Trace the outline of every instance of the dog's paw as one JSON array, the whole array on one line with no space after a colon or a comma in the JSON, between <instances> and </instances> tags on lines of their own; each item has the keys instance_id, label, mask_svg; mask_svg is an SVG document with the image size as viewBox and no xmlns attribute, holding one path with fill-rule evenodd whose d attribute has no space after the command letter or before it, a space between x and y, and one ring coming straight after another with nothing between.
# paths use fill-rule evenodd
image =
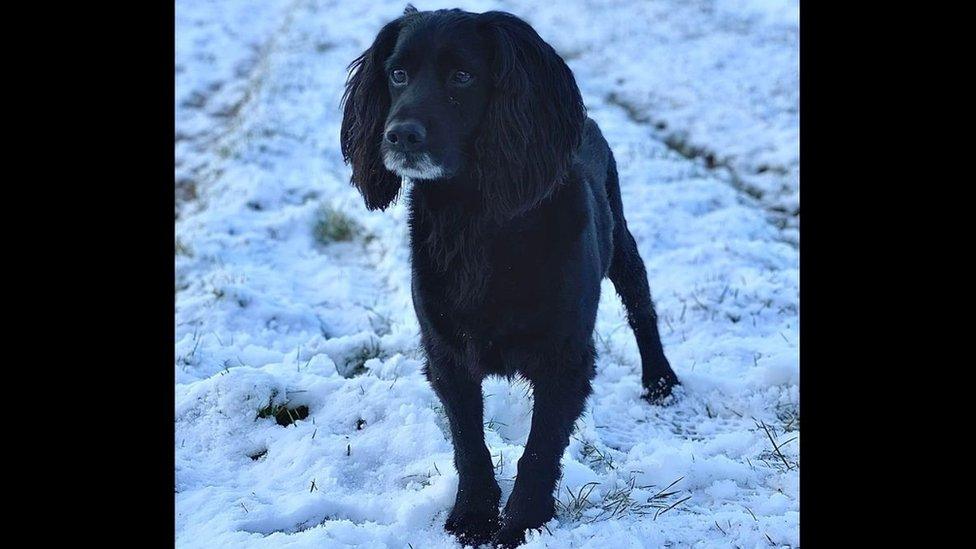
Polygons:
<instances>
[{"instance_id":1,"label":"dog's paw","mask_svg":"<svg viewBox=\"0 0 976 549\"><path fill-rule=\"evenodd\" d=\"M510 524L503 524L491 539L490 546L494 549L500 548L503 549L513 549L523 544L525 540L525 536L526 528L514 526Z\"/></svg>"},{"instance_id":2,"label":"dog's paw","mask_svg":"<svg viewBox=\"0 0 976 549\"><path fill-rule=\"evenodd\" d=\"M469 507L463 508L456 506L452 510L444 526L447 531L457 537L463 545L471 545L476 547L482 544L489 542L500 527L498 508L474 509Z\"/></svg>"},{"instance_id":3,"label":"dog's paw","mask_svg":"<svg viewBox=\"0 0 976 549\"><path fill-rule=\"evenodd\" d=\"M680 383L676 377L672 376L660 377L657 381L645 387L645 391L642 398L651 404L665 406L674 403L676 399L675 388L680 386Z\"/></svg>"}]
</instances>

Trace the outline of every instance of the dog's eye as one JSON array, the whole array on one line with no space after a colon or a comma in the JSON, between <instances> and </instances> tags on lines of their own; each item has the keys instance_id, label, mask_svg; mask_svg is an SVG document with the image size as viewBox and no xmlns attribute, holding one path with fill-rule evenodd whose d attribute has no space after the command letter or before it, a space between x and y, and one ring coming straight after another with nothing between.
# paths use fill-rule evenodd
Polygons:
<instances>
[{"instance_id":1,"label":"dog's eye","mask_svg":"<svg viewBox=\"0 0 976 549\"><path fill-rule=\"evenodd\" d=\"M399 85L404 85L407 81L407 74L405 70L397 69L392 71L391 75L391 79L394 84Z\"/></svg>"},{"instance_id":2,"label":"dog's eye","mask_svg":"<svg viewBox=\"0 0 976 549\"><path fill-rule=\"evenodd\" d=\"M473 77L470 73L463 71L458 70L453 74L452 79L455 83L461 84L465 84L469 82Z\"/></svg>"}]
</instances>

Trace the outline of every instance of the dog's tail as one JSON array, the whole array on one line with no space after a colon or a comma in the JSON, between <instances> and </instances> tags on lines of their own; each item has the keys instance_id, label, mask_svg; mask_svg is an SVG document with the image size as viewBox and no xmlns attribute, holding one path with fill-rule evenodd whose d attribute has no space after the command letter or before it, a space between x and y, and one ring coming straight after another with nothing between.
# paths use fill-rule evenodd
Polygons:
<instances>
[{"instance_id":1,"label":"dog's tail","mask_svg":"<svg viewBox=\"0 0 976 549\"><path fill-rule=\"evenodd\" d=\"M624 214L615 159L611 151L608 165L607 188L609 203L613 218L613 255L609 272L609 276L627 311L628 320L637 340L642 362L642 383L647 391L646 398L652 401L658 401L668 396L678 381L664 353L657 325L657 318L652 301L645 268L634 239L628 228Z\"/></svg>"}]
</instances>

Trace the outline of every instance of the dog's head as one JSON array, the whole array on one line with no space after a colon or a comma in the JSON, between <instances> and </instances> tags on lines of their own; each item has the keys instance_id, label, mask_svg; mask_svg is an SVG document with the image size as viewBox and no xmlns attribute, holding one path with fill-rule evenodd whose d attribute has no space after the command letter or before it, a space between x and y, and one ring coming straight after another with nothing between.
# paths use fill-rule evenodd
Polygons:
<instances>
[{"instance_id":1,"label":"dog's head","mask_svg":"<svg viewBox=\"0 0 976 549\"><path fill-rule=\"evenodd\" d=\"M455 10L419 12L409 4L403 16L383 27L371 47L351 63L345 92L341 140L343 158L352 165L352 182L361 192L369 209L385 209L399 194L402 176L416 181L420 184L470 184L495 214L508 217L527 211L546 198L563 179L580 141L586 114L575 79L563 60L527 23L510 14L499 12L476 14Z\"/></svg>"}]
</instances>

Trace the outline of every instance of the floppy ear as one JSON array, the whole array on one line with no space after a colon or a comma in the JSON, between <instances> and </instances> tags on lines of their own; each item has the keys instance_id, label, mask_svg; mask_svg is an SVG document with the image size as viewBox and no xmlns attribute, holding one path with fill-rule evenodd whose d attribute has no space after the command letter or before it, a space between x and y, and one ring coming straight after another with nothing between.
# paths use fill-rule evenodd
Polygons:
<instances>
[{"instance_id":1,"label":"floppy ear","mask_svg":"<svg viewBox=\"0 0 976 549\"><path fill-rule=\"evenodd\" d=\"M340 138L343 160L352 166L351 182L360 191L369 210L385 210L398 196L401 185L400 177L386 169L383 164L379 148L390 103L384 61L391 52L400 29L400 19L385 25L376 38L372 46L349 65L350 72L342 100L344 106Z\"/></svg>"},{"instance_id":2,"label":"floppy ear","mask_svg":"<svg viewBox=\"0 0 976 549\"><path fill-rule=\"evenodd\" d=\"M481 15L483 27L494 42L493 77L494 88L480 133L475 142L477 159L475 173L485 201L499 218L511 218L532 209L548 197L565 178L573 156L580 143L586 114L580 93L572 73L563 60L527 23L510 14L502 12L488 12Z\"/></svg>"}]
</instances>

